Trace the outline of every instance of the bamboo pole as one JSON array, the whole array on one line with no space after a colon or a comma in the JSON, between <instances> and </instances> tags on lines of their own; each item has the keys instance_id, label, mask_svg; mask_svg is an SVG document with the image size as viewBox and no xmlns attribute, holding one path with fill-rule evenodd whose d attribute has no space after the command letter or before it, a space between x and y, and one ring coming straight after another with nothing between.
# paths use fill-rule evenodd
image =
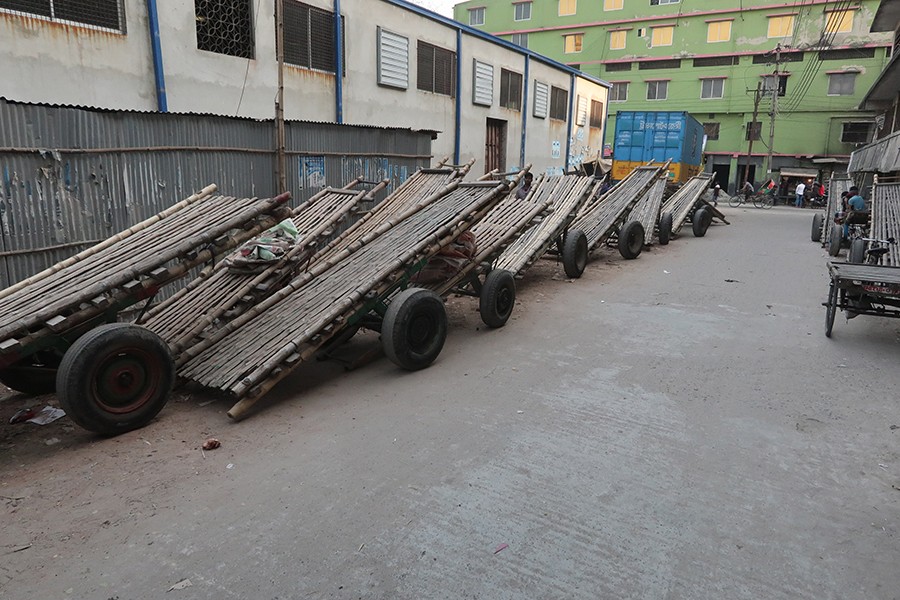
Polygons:
<instances>
[{"instance_id":1,"label":"bamboo pole","mask_svg":"<svg viewBox=\"0 0 900 600\"><path fill-rule=\"evenodd\" d=\"M196 193L153 216L132 226L108 239L46 269L30 277L0 291L0 299L4 298L17 291L47 276L58 272L86 258L94 255L120 241L170 216L183 208L209 196L217 190L216 184L210 184Z\"/></svg>"}]
</instances>

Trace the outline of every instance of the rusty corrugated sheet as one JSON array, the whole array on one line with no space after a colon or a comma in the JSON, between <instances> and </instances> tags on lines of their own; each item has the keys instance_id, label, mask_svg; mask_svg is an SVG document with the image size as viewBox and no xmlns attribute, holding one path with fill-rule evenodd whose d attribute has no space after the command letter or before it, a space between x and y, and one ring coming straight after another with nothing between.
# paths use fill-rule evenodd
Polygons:
<instances>
[{"instance_id":1,"label":"rusty corrugated sheet","mask_svg":"<svg viewBox=\"0 0 900 600\"><path fill-rule=\"evenodd\" d=\"M85 110L76 108L13 103L0 99L0 288L10 285L174 204L209 183L216 183L223 194L243 197L274 196L275 163L273 126L271 122L208 116ZM334 124L292 122L287 124L288 186L296 201L310 197L325 185L337 187L360 175L371 181L389 178L393 188L419 167L430 164L430 133L407 130L349 127Z\"/></svg>"}]
</instances>

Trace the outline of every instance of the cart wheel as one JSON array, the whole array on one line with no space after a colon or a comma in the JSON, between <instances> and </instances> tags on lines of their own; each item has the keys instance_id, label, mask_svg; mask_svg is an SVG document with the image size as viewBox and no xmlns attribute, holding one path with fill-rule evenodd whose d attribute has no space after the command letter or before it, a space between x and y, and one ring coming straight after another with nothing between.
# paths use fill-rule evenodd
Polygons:
<instances>
[{"instance_id":1,"label":"cart wheel","mask_svg":"<svg viewBox=\"0 0 900 600\"><path fill-rule=\"evenodd\" d=\"M38 365L29 360L25 360L0 370L0 382L12 389L26 395L35 396L53 393L55 389L55 382L58 363L51 365Z\"/></svg>"},{"instance_id":2,"label":"cart wheel","mask_svg":"<svg viewBox=\"0 0 900 600\"><path fill-rule=\"evenodd\" d=\"M640 255L645 241L645 234L643 226L639 221L630 221L623 226L619 233L618 240L618 248L622 257L626 259L635 259Z\"/></svg>"},{"instance_id":3,"label":"cart wheel","mask_svg":"<svg viewBox=\"0 0 900 600\"><path fill-rule=\"evenodd\" d=\"M666 245L669 243L672 233L673 220L671 212L666 211L666 212L661 213L659 220L658 227L659 231L658 238L660 245Z\"/></svg>"},{"instance_id":4,"label":"cart wheel","mask_svg":"<svg viewBox=\"0 0 900 600\"><path fill-rule=\"evenodd\" d=\"M580 230L571 230L566 235L562 254L564 270L568 278L579 278L585 270L588 258L588 245L586 235Z\"/></svg>"},{"instance_id":5,"label":"cart wheel","mask_svg":"<svg viewBox=\"0 0 900 600\"><path fill-rule=\"evenodd\" d=\"M832 281L829 291L828 301L826 305L826 326L825 333L826 337L830 338L832 333L832 329L836 313L838 302L838 287L834 281Z\"/></svg>"},{"instance_id":6,"label":"cart wheel","mask_svg":"<svg viewBox=\"0 0 900 600\"><path fill-rule=\"evenodd\" d=\"M851 244L848 254L848 263L861 264L865 261L866 253L866 242L861 239L854 239Z\"/></svg>"},{"instance_id":7,"label":"cart wheel","mask_svg":"<svg viewBox=\"0 0 900 600\"><path fill-rule=\"evenodd\" d=\"M829 243L828 253L830 256L837 257L840 251L843 234L843 227L839 224L833 224L831 236Z\"/></svg>"},{"instance_id":8,"label":"cart wheel","mask_svg":"<svg viewBox=\"0 0 900 600\"><path fill-rule=\"evenodd\" d=\"M488 273L482 286L479 305L480 315L483 321L488 327L497 328L504 326L511 315L515 304L516 291L514 278L511 272L499 268ZM570 232L564 245L568 246L568 239L574 236L574 232Z\"/></svg>"},{"instance_id":9,"label":"cart wheel","mask_svg":"<svg viewBox=\"0 0 900 600\"><path fill-rule=\"evenodd\" d=\"M824 221L824 214L820 213L816 213L813 218L812 224L811 239L812 242L820 242L821 240L822 233Z\"/></svg>"},{"instance_id":10,"label":"cart wheel","mask_svg":"<svg viewBox=\"0 0 900 600\"><path fill-rule=\"evenodd\" d=\"M392 300L385 314L382 326L382 342L385 353L392 362L407 370L418 370L429 366L439 355L446 339L448 328L448 320L443 302L439 296L432 291L419 288L408 288Z\"/></svg>"},{"instance_id":11,"label":"cart wheel","mask_svg":"<svg viewBox=\"0 0 900 600\"><path fill-rule=\"evenodd\" d=\"M166 403L175 378L174 363L167 345L153 331L131 324L116 323L102 325L85 333L66 352L57 373L56 384L60 404L73 421L88 430L105 435L114 435L142 427L155 417Z\"/></svg>"},{"instance_id":12,"label":"cart wheel","mask_svg":"<svg viewBox=\"0 0 900 600\"><path fill-rule=\"evenodd\" d=\"M729 198L729 205L734 208L741 206L743 203L743 195L739 192Z\"/></svg>"},{"instance_id":13,"label":"cart wheel","mask_svg":"<svg viewBox=\"0 0 900 600\"><path fill-rule=\"evenodd\" d=\"M700 208L693 213L692 220L692 229L694 237L704 237L709 226L712 220L712 214L705 208Z\"/></svg>"}]
</instances>

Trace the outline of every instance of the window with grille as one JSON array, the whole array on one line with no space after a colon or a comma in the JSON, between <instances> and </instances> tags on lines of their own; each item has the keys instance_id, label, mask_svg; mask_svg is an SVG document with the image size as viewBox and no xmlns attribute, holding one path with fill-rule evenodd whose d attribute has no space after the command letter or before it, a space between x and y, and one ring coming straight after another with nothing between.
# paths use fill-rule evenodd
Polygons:
<instances>
[{"instance_id":1,"label":"window with grille","mask_svg":"<svg viewBox=\"0 0 900 600\"><path fill-rule=\"evenodd\" d=\"M456 53L422 41L417 41L417 86L419 90L455 97L456 77Z\"/></svg>"},{"instance_id":2,"label":"window with grille","mask_svg":"<svg viewBox=\"0 0 900 600\"><path fill-rule=\"evenodd\" d=\"M514 33L511 37L511 42L524 48L528 48L528 33Z\"/></svg>"},{"instance_id":3,"label":"window with grille","mask_svg":"<svg viewBox=\"0 0 900 600\"><path fill-rule=\"evenodd\" d=\"M629 82L613 82L609 98L610 102L627 102Z\"/></svg>"},{"instance_id":4,"label":"window with grille","mask_svg":"<svg viewBox=\"0 0 900 600\"><path fill-rule=\"evenodd\" d=\"M334 73L336 72L335 35L334 13L292 0L285 0L284 5L284 59L286 63L301 67Z\"/></svg>"},{"instance_id":5,"label":"window with grille","mask_svg":"<svg viewBox=\"0 0 900 600\"><path fill-rule=\"evenodd\" d=\"M786 91L788 76L786 75L778 75L778 80L776 84L775 75L767 75L762 78L763 85L762 88L763 93L771 94L777 84L778 93L776 94L780 97L784 97L786 95Z\"/></svg>"},{"instance_id":6,"label":"window with grille","mask_svg":"<svg viewBox=\"0 0 900 600\"><path fill-rule=\"evenodd\" d=\"M671 69L675 69L680 68L681 62L679 59L668 59L666 60L644 61L638 62L639 70Z\"/></svg>"},{"instance_id":7,"label":"window with grille","mask_svg":"<svg viewBox=\"0 0 900 600\"><path fill-rule=\"evenodd\" d=\"M579 53L582 51L583 41L583 34L564 35L564 49L565 53Z\"/></svg>"},{"instance_id":8,"label":"window with grille","mask_svg":"<svg viewBox=\"0 0 900 600\"><path fill-rule=\"evenodd\" d=\"M832 73L828 75L829 81L827 96L838 96L853 95L855 90L855 83L858 72L847 72L845 73Z\"/></svg>"},{"instance_id":9,"label":"window with grille","mask_svg":"<svg viewBox=\"0 0 900 600\"><path fill-rule=\"evenodd\" d=\"M485 7L480 7L478 8L471 9L468 11L469 15L469 25L474 26L479 26L484 24L485 12Z\"/></svg>"},{"instance_id":10,"label":"window with grille","mask_svg":"<svg viewBox=\"0 0 900 600\"><path fill-rule=\"evenodd\" d=\"M670 46L673 44L674 26L661 26L651 28L651 47Z\"/></svg>"},{"instance_id":11,"label":"window with grille","mask_svg":"<svg viewBox=\"0 0 900 600\"><path fill-rule=\"evenodd\" d=\"M650 5L653 6L662 5L675 4L679 2L681 0L650 0Z\"/></svg>"},{"instance_id":12,"label":"window with grille","mask_svg":"<svg viewBox=\"0 0 900 600\"><path fill-rule=\"evenodd\" d=\"M647 100L667 100L667 95L668 81L665 80L661 81L647 81Z\"/></svg>"},{"instance_id":13,"label":"window with grille","mask_svg":"<svg viewBox=\"0 0 900 600\"><path fill-rule=\"evenodd\" d=\"M254 43L250 0L195 0L195 8L197 47L201 50L243 58L254 58Z\"/></svg>"},{"instance_id":14,"label":"window with grille","mask_svg":"<svg viewBox=\"0 0 900 600\"><path fill-rule=\"evenodd\" d=\"M473 58L473 104L485 106L492 106L493 94L494 71L492 65Z\"/></svg>"},{"instance_id":15,"label":"window with grille","mask_svg":"<svg viewBox=\"0 0 900 600\"><path fill-rule=\"evenodd\" d=\"M558 16L567 16L576 14L577 6L577 0L558 0Z\"/></svg>"},{"instance_id":16,"label":"window with grille","mask_svg":"<svg viewBox=\"0 0 900 600\"><path fill-rule=\"evenodd\" d=\"M693 67L699 67L728 66L739 65L740 61L739 56L722 56L718 57L711 57L697 58L693 59Z\"/></svg>"},{"instance_id":17,"label":"window with grille","mask_svg":"<svg viewBox=\"0 0 900 600\"><path fill-rule=\"evenodd\" d=\"M620 62L618 63L609 63L605 65L606 72L611 72L632 71L632 62Z\"/></svg>"},{"instance_id":18,"label":"window with grille","mask_svg":"<svg viewBox=\"0 0 900 600\"><path fill-rule=\"evenodd\" d=\"M708 23L707 43L725 42L730 40L731 34L732 22L728 20L726 21L716 21Z\"/></svg>"},{"instance_id":19,"label":"window with grille","mask_svg":"<svg viewBox=\"0 0 900 600\"><path fill-rule=\"evenodd\" d=\"M514 21L523 21L531 19L532 2L520 2L514 5Z\"/></svg>"},{"instance_id":20,"label":"window with grille","mask_svg":"<svg viewBox=\"0 0 900 600\"><path fill-rule=\"evenodd\" d=\"M533 115L538 118L546 118L548 113L549 93L549 89L546 83L534 81L534 88Z\"/></svg>"},{"instance_id":21,"label":"window with grille","mask_svg":"<svg viewBox=\"0 0 900 600\"><path fill-rule=\"evenodd\" d=\"M610 31L610 50L618 50L626 48L626 30L620 30L618 31Z\"/></svg>"},{"instance_id":22,"label":"window with grille","mask_svg":"<svg viewBox=\"0 0 900 600\"><path fill-rule=\"evenodd\" d=\"M757 141L761 139L761 135L762 123L759 121L755 121L751 122L747 122L746 126L745 135L745 140L748 141L752 140Z\"/></svg>"},{"instance_id":23,"label":"window with grille","mask_svg":"<svg viewBox=\"0 0 900 600\"><path fill-rule=\"evenodd\" d=\"M842 125L841 142L847 143L862 144L870 142L872 138L873 128L874 123L868 122L844 122Z\"/></svg>"},{"instance_id":24,"label":"window with grille","mask_svg":"<svg viewBox=\"0 0 900 600\"><path fill-rule=\"evenodd\" d=\"M378 39L378 57L377 61L378 67L377 80L379 85L403 89L408 89L409 69L409 41L407 37L384 30L379 27L377 31Z\"/></svg>"},{"instance_id":25,"label":"window with grille","mask_svg":"<svg viewBox=\"0 0 900 600\"><path fill-rule=\"evenodd\" d=\"M603 118L604 114L603 109L604 107L602 102L594 100L591 100L590 110L589 125L593 127L601 128L603 124Z\"/></svg>"},{"instance_id":26,"label":"window with grille","mask_svg":"<svg viewBox=\"0 0 900 600\"><path fill-rule=\"evenodd\" d=\"M846 33L851 31L853 26L853 19L854 11L850 10L826 12L826 18L825 33Z\"/></svg>"},{"instance_id":27,"label":"window with grille","mask_svg":"<svg viewBox=\"0 0 900 600\"><path fill-rule=\"evenodd\" d=\"M0 9L12 11L25 15L42 17L48 20L69 22L125 32L125 22L123 2L119 0L0 0Z\"/></svg>"},{"instance_id":28,"label":"window with grille","mask_svg":"<svg viewBox=\"0 0 900 600\"><path fill-rule=\"evenodd\" d=\"M767 38L781 38L791 36L794 28L794 15L786 15L788 16L770 17L768 23L768 29Z\"/></svg>"},{"instance_id":29,"label":"window with grille","mask_svg":"<svg viewBox=\"0 0 900 600\"><path fill-rule=\"evenodd\" d=\"M518 111L521 110L522 98L522 75L518 73L501 68L500 106Z\"/></svg>"},{"instance_id":30,"label":"window with grille","mask_svg":"<svg viewBox=\"0 0 900 600\"><path fill-rule=\"evenodd\" d=\"M774 64L776 56L775 52L769 52L767 53L754 55L752 59L753 64ZM780 53L780 63L791 62L802 62L804 58L804 52L791 52L789 53Z\"/></svg>"},{"instance_id":31,"label":"window with grille","mask_svg":"<svg viewBox=\"0 0 900 600\"><path fill-rule=\"evenodd\" d=\"M551 86L551 97L549 117L553 119L564 120L567 120L568 106L568 91L562 88Z\"/></svg>"},{"instance_id":32,"label":"window with grille","mask_svg":"<svg viewBox=\"0 0 900 600\"><path fill-rule=\"evenodd\" d=\"M853 48L851 49L828 50L820 51L818 54L820 60L848 60L870 58L875 58L875 48Z\"/></svg>"},{"instance_id":33,"label":"window with grille","mask_svg":"<svg viewBox=\"0 0 900 600\"><path fill-rule=\"evenodd\" d=\"M720 122L704 122L703 125L705 134L708 140L718 140L719 138Z\"/></svg>"}]
</instances>

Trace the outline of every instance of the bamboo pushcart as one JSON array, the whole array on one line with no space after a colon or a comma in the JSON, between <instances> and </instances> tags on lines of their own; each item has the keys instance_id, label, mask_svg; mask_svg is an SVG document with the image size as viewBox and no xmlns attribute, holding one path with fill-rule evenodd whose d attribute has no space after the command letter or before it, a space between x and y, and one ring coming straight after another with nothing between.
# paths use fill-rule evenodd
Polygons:
<instances>
[{"instance_id":1,"label":"bamboo pushcart","mask_svg":"<svg viewBox=\"0 0 900 600\"><path fill-rule=\"evenodd\" d=\"M168 209L36 275L0 291L0 380L13 389L30 394L57 392L61 405L76 424L102 434L114 434L143 426L163 408L174 381L174 364L167 344L150 330L136 325L117 322L120 311L154 297L161 287L185 276L190 270L234 248L287 217L289 193L271 199L237 198L214 195L216 188L213 184Z\"/></svg>"}]
</instances>

